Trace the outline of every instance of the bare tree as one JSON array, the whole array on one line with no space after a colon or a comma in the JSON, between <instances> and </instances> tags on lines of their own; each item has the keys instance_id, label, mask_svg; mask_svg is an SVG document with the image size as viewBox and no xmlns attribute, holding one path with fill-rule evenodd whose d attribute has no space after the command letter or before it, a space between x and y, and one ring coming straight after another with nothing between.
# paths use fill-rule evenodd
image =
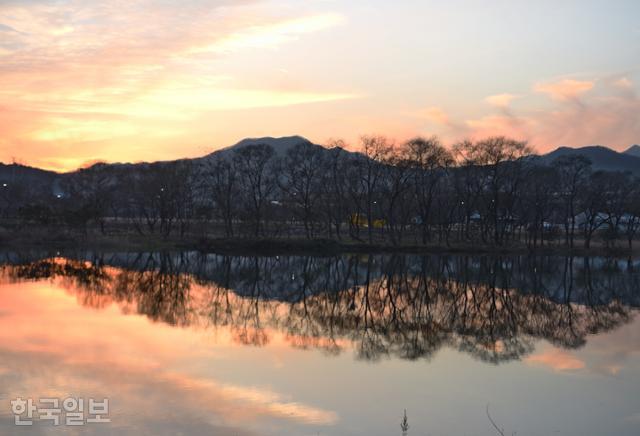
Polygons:
<instances>
[{"instance_id":1,"label":"bare tree","mask_svg":"<svg viewBox=\"0 0 640 436\"><path fill-rule=\"evenodd\" d=\"M192 165L188 160L181 161L163 162L148 165L136 174L129 174L129 179L124 183L129 191L130 205L129 216L133 220L135 228L142 235L145 231L153 234L157 231L165 237L169 236L173 230L176 223L179 223L180 235L184 234L188 222L193 213Z\"/></svg>"},{"instance_id":2,"label":"bare tree","mask_svg":"<svg viewBox=\"0 0 640 436\"><path fill-rule=\"evenodd\" d=\"M327 230L330 237L332 227L335 229L336 237L342 239L341 228L342 224L348 214L349 209L347 195L347 177L349 162L348 154L345 150L346 145L344 141L340 140L334 140L329 143L328 149L324 154L322 170L322 183L324 187L322 202L325 207L323 208L326 219L328 221Z\"/></svg>"},{"instance_id":3,"label":"bare tree","mask_svg":"<svg viewBox=\"0 0 640 436\"><path fill-rule=\"evenodd\" d=\"M632 177L630 173L614 172L603 173L601 178L603 181L600 185L600 190L605 193L602 204L602 212L607 216L607 227L605 236L606 242L614 244L619 239L622 226L630 219L631 215L628 211L629 200L632 196L635 188Z\"/></svg>"},{"instance_id":4,"label":"bare tree","mask_svg":"<svg viewBox=\"0 0 640 436\"><path fill-rule=\"evenodd\" d=\"M294 215L303 222L306 238L312 238L314 234L314 223L318 222L318 215L316 207L321 196L321 177L323 169L323 150L318 146L308 143L300 143L291 148L287 152L282 166L280 187L287 196L286 200L292 207Z\"/></svg>"},{"instance_id":5,"label":"bare tree","mask_svg":"<svg viewBox=\"0 0 640 436\"><path fill-rule=\"evenodd\" d=\"M521 222L527 227L529 239L528 242L532 248L536 248L538 244L543 245L544 241L545 233L549 226L549 222L556 206L554 194L557 190L558 176L556 169L552 167L535 166L527 173L526 178L523 195L523 200L519 212Z\"/></svg>"},{"instance_id":6,"label":"bare tree","mask_svg":"<svg viewBox=\"0 0 640 436\"><path fill-rule=\"evenodd\" d=\"M403 232L407 225L413 210L411 198L411 171L407 161L398 151L394 149L384 162L384 174L380 189L381 193L381 201L383 202L386 213L387 224L391 241L394 245L402 241Z\"/></svg>"},{"instance_id":7,"label":"bare tree","mask_svg":"<svg viewBox=\"0 0 640 436\"><path fill-rule=\"evenodd\" d=\"M401 153L411 171L411 179L418 218L418 222L422 230L422 243L426 244L429 239L429 227L433 204L440 183L446 175L446 171L453 163L452 155L446 150L437 137L426 138L414 138L403 145Z\"/></svg>"},{"instance_id":8,"label":"bare tree","mask_svg":"<svg viewBox=\"0 0 640 436\"><path fill-rule=\"evenodd\" d=\"M633 241L637 234L640 228L640 180L636 177L633 184L634 188L627 200L625 218L623 223L625 227L625 233L629 249L633 249Z\"/></svg>"},{"instance_id":9,"label":"bare tree","mask_svg":"<svg viewBox=\"0 0 640 436\"><path fill-rule=\"evenodd\" d=\"M475 142L467 140L454 145L454 150L462 164L469 166L480 166L483 170L484 206L488 227L493 230L493 242L497 245L502 245L507 228L513 221L514 202L517 198L517 192L523 180L522 174L525 164L524 157L528 156L533 152L526 142L514 140L502 136L489 138Z\"/></svg>"},{"instance_id":10,"label":"bare tree","mask_svg":"<svg viewBox=\"0 0 640 436\"><path fill-rule=\"evenodd\" d=\"M222 220L224 227L225 236L229 237L234 236L233 221L236 211L236 205L239 188L239 176L231 160L225 156L217 155L208 163L205 172L207 180L207 187L210 192L213 205L214 216Z\"/></svg>"},{"instance_id":11,"label":"bare tree","mask_svg":"<svg viewBox=\"0 0 640 436\"><path fill-rule=\"evenodd\" d=\"M591 172L591 161L587 158L581 155L566 155L558 158L553 163L559 174L559 191L560 196L563 201L565 236L565 241L567 245L573 248L576 222L578 196L585 185Z\"/></svg>"},{"instance_id":12,"label":"bare tree","mask_svg":"<svg viewBox=\"0 0 640 436\"><path fill-rule=\"evenodd\" d=\"M607 223L609 217L604 214L606 191L602 191L606 183L607 174L603 172L597 172L592 174L586 185L582 190L578 198L581 211L580 215L581 219L581 226L583 231L584 243L584 248L590 248L591 243L594 233Z\"/></svg>"},{"instance_id":13,"label":"bare tree","mask_svg":"<svg viewBox=\"0 0 640 436\"><path fill-rule=\"evenodd\" d=\"M373 235L375 212L379 209L378 204L378 196L379 188L384 172L384 162L388 159L392 149L392 146L386 138L381 136L363 136L361 139L361 152L366 159L355 158L353 162L356 170L357 182L360 186L360 191L363 196L364 210L366 214L369 244L373 242Z\"/></svg>"},{"instance_id":14,"label":"bare tree","mask_svg":"<svg viewBox=\"0 0 640 436\"><path fill-rule=\"evenodd\" d=\"M264 233L264 221L266 217L266 211L276 186L276 177L273 170L273 162L274 151L271 146L264 144L251 144L234 151L233 163L240 177L241 198L244 202L249 221L253 221L254 236L258 237Z\"/></svg>"}]
</instances>

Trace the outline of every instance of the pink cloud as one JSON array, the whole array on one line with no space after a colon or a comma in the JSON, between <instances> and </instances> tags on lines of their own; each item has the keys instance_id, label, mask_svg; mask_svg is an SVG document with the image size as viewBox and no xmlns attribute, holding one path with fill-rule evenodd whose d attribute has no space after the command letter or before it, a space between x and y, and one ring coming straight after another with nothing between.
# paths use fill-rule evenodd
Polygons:
<instances>
[{"instance_id":1,"label":"pink cloud","mask_svg":"<svg viewBox=\"0 0 640 436\"><path fill-rule=\"evenodd\" d=\"M582 81L571 79L564 79L556 82L539 83L534 86L534 91L546 94L554 100L563 101L574 99L591 90L595 84L593 81Z\"/></svg>"},{"instance_id":2,"label":"pink cloud","mask_svg":"<svg viewBox=\"0 0 640 436\"><path fill-rule=\"evenodd\" d=\"M619 88L628 89L634 88L633 87L633 83L629 78L625 77L621 77L613 82L613 85Z\"/></svg>"},{"instance_id":3,"label":"pink cloud","mask_svg":"<svg viewBox=\"0 0 640 436\"><path fill-rule=\"evenodd\" d=\"M333 12L275 14L262 6L263 0L226 0L185 2L178 13L171 3L146 0L126 2L110 0L97 4L76 0L60 3L37 2L0 4L0 113L3 136L0 140L0 160L9 161L18 152L17 157L34 165L61 170L71 169L86 161L100 159L132 161L183 157L185 144L202 140L193 137L194 123L204 115L215 111L288 106L356 98L357 94L343 90L318 89L309 84L282 89L264 79L256 86L216 71L219 60L231 52L277 47L306 35L342 24L345 17ZM167 155L157 155L158 148Z\"/></svg>"},{"instance_id":4,"label":"pink cloud","mask_svg":"<svg viewBox=\"0 0 640 436\"><path fill-rule=\"evenodd\" d=\"M449 118L446 126L439 133L450 142L466 137L479 138L489 136L504 135L527 141L542 154L561 145L578 146L598 144L621 150L640 140L640 119L637 115L640 111L640 100L630 80L619 81L599 80L597 93L585 93L596 82L583 82L580 86L575 84L564 86L550 87L547 91L555 93L554 106L535 107L529 103L534 100L522 95L523 103L517 111L507 106L510 94L501 94L485 100L494 104L496 112L458 122Z\"/></svg>"},{"instance_id":5,"label":"pink cloud","mask_svg":"<svg viewBox=\"0 0 640 436\"><path fill-rule=\"evenodd\" d=\"M485 101L492 106L501 108L508 107L511 102L515 99L519 97L519 96L513 94L505 93L501 93L503 94L492 95L485 98Z\"/></svg>"},{"instance_id":6,"label":"pink cloud","mask_svg":"<svg viewBox=\"0 0 640 436\"><path fill-rule=\"evenodd\" d=\"M476 138L480 138L492 136L507 136L522 140L527 140L531 139L531 133L535 124L535 120L530 118L518 116L506 112L495 115L488 115L478 119L467 120L466 125L468 129L467 135Z\"/></svg>"},{"instance_id":7,"label":"pink cloud","mask_svg":"<svg viewBox=\"0 0 640 436\"><path fill-rule=\"evenodd\" d=\"M559 372L566 371L573 371L582 369L586 366L584 362L565 351L554 348L541 353L532 355L525 359L526 362L532 364L545 366Z\"/></svg>"},{"instance_id":8,"label":"pink cloud","mask_svg":"<svg viewBox=\"0 0 640 436\"><path fill-rule=\"evenodd\" d=\"M450 120L449 116L443 109L438 107L433 106L410 113L410 115L417 118L423 119L435 124L440 125L448 125Z\"/></svg>"}]
</instances>

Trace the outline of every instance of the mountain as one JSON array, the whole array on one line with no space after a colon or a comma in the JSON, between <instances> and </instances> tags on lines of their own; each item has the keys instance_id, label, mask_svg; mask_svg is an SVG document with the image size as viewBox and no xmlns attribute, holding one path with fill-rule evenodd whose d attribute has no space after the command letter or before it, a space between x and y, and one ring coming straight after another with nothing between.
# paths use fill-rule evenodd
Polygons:
<instances>
[{"instance_id":1,"label":"mountain","mask_svg":"<svg viewBox=\"0 0 640 436\"><path fill-rule=\"evenodd\" d=\"M640 157L640 145L636 145L638 144L632 146L623 153L623 154L632 156L636 157Z\"/></svg>"},{"instance_id":2,"label":"mountain","mask_svg":"<svg viewBox=\"0 0 640 436\"><path fill-rule=\"evenodd\" d=\"M620 171L628 171L640 175L640 157L633 154L634 147L623 153L618 152L603 146L588 146L580 148L561 147L547 154L540 156L540 161L544 164L551 164L558 158L562 156L575 155L581 155L587 157L592 163L593 170Z\"/></svg>"},{"instance_id":3,"label":"mountain","mask_svg":"<svg viewBox=\"0 0 640 436\"><path fill-rule=\"evenodd\" d=\"M308 140L301 136L291 136L285 137L276 138L272 137L252 138L244 139L232 146L223 150L235 150L250 145L263 144L271 146L277 155L284 155L286 151L301 143L308 144L313 144Z\"/></svg>"},{"instance_id":4,"label":"mountain","mask_svg":"<svg viewBox=\"0 0 640 436\"><path fill-rule=\"evenodd\" d=\"M157 162L122 163L97 163L89 167L64 173L60 173L31 167L19 164L6 164L0 163L0 189L9 187L28 186L32 192L37 192L45 198L64 197L65 193L62 188L65 181L84 173L96 174L104 183L116 186L118 181L124 177L129 176L135 181L147 169L178 161L187 161L194 164L195 178L200 175L199 170L206 169L207 162L216 157L221 156L231 159L234 151L250 145L263 144L271 146L274 150L276 157L284 157L287 151L299 143L312 144L309 140L299 135L279 138L268 137L244 139L234 145L220 149L202 157L179 159L171 161ZM328 153L332 151L321 146L315 145Z\"/></svg>"},{"instance_id":5,"label":"mountain","mask_svg":"<svg viewBox=\"0 0 640 436\"><path fill-rule=\"evenodd\" d=\"M249 138L244 139L235 144L215 151L200 158L192 159L197 163L207 162L210 159L221 156L226 158L231 157L234 151L252 145L264 144L272 147L276 157L285 157L286 151L301 143L314 145L307 139L301 136L295 136L281 137L277 138L271 137Z\"/></svg>"},{"instance_id":6,"label":"mountain","mask_svg":"<svg viewBox=\"0 0 640 436\"><path fill-rule=\"evenodd\" d=\"M11 164L0 163L0 183L9 183L14 180L19 180L30 183L40 183L53 184L55 180L75 174L83 170L79 169L64 173L41 169L15 163ZM258 144L265 144L270 145L274 149L276 156L284 156L287 150L300 143L305 143L312 144L309 140L300 136L290 136L279 138L268 137L258 138L250 138L244 139L234 145L220 149L202 157L189 159L189 158L175 160L166 162L174 162L180 160L187 160L197 161L209 158L218 154L229 154L235 150L251 145ZM161 162L117 163L106 163L100 162L84 169L106 171L111 170L132 171L152 165L161 164Z\"/></svg>"},{"instance_id":7,"label":"mountain","mask_svg":"<svg viewBox=\"0 0 640 436\"><path fill-rule=\"evenodd\" d=\"M22 185L27 185L34 189L55 194L59 190L57 182L61 174L52 171L44 170L16 163L8 164L0 163L0 187L4 188Z\"/></svg>"},{"instance_id":8,"label":"mountain","mask_svg":"<svg viewBox=\"0 0 640 436\"><path fill-rule=\"evenodd\" d=\"M47 179L55 179L59 174L53 171L40 169L16 163L8 164L0 163L0 179L4 182L9 182L18 178L30 183L40 180Z\"/></svg>"},{"instance_id":9,"label":"mountain","mask_svg":"<svg viewBox=\"0 0 640 436\"><path fill-rule=\"evenodd\" d=\"M40 169L18 164L0 164L0 188L12 186L16 183L27 185L43 194L55 196L63 193L60 187L65 179L72 177L84 171L96 172L115 182L126 174L137 176L147 168L163 164L165 162L145 162L143 163L98 163L86 169L62 173ZM583 155L590 159L595 170L628 171L640 175L640 145L634 145L624 152L620 153L602 146L591 146L576 148L561 147L547 154L534 158L542 164L548 165L561 156L579 154ZM280 138L268 137L243 139L234 145L220 149L202 157L190 159L180 159L201 165L218 156L231 157L235 150L254 144L267 144L274 148L276 157L283 157L289 149L300 143L313 144L303 136L289 136ZM326 153L333 153L336 151L316 145ZM361 154L347 151L347 154L364 158Z\"/></svg>"}]
</instances>

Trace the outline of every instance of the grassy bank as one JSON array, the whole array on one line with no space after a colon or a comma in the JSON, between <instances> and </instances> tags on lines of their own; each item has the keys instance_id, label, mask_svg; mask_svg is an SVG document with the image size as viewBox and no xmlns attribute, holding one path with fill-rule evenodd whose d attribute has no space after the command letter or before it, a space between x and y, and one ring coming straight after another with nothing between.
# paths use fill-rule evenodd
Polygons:
<instances>
[{"instance_id":1,"label":"grassy bank","mask_svg":"<svg viewBox=\"0 0 640 436\"><path fill-rule=\"evenodd\" d=\"M579 245L573 248L567 247L560 243L538 247L534 250L521 243L507 246L497 246L467 243L453 243L449 245L434 243L423 245L415 244L410 242L394 245L386 243L369 243L352 240L342 240L291 238L223 238L192 235L163 237L159 235L141 235L133 233L104 235L99 232L93 231L86 233L55 230L48 228L31 228L21 231L0 230L0 246L14 250L29 249L53 249L80 248L99 250L128 251L161 251L194 250L211 253L246 255L260 254L265 255L305 254L314 255L333 255L343 253L384 253L431 254L461 253L476 254L526 254L586 256L590 255L625 256L640 254L640 248L629 249L622 241L612 248L598 243L587 249Z\"/></svg>"},{"instance_id":2,"label":"grassy bank","mask_svg":"<svg viewBox=\"0 0 640 436\"><path fill-rule=\"evenodd\" d=\"M394 253L417 254L504 254L525 254L534 253L544 255L567 255L582 256L595 255L624 256L640 254L640 250L617 247L594 246L589 249L578 247L570 248L560 245L539 247L533 250L525 245L517 245L505 247L473 244L459 244L441 245L436 243L424 245L419 245L407 243L397 245L355 242L346 242L318 239L311 240L305 239L215 239L200 239L194 248L204 252L213 252L235 254L255 253L268 254L328 254L351 253Z\"/></svg>"}]
</instances>

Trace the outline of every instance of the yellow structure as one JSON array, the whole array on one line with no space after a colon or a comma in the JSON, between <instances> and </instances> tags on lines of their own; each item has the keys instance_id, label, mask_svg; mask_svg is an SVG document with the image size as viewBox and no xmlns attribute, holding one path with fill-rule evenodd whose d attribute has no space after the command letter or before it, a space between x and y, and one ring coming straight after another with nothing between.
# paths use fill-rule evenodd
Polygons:
<instances>
[{"instance_id":1,"label":"yellow structure","mask_svg":"<svg viewBox=\"0 0 640 436\"><path fill-rule=\"evenodd\" d=\"M360 227L368 227L368 221L365 215L355 213L355 214L350 215L349 219L351 224ZM382 219L377 219L372 221L372 227L378 229L383 229L386 224L386 220Z\"/></svg>"}]
</instances>

